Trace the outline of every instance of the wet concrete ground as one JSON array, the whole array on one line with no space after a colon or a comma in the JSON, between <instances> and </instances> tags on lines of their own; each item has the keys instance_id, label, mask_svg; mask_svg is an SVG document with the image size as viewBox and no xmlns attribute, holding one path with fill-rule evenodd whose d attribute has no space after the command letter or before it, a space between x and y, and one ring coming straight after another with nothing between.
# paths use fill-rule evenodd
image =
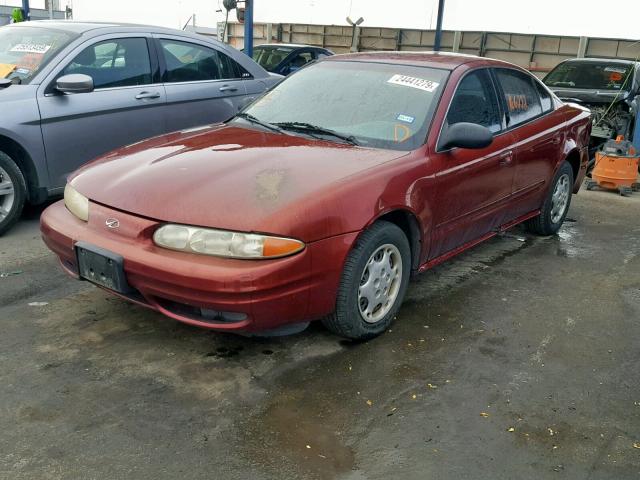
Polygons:
<instances>
[{"instance_id":1,"label":"wet concrete ground","mask_svg":"<svg viewBox=\"0 0 640 480\"><path fill-rule=\"evenodd\" d=\"M517 228L420 277L412 283L406 302L390 332L366 344L345 343L316 324L295 337L259 339L213 333L186 327L140 307L133 306L87 284L67 279L38 238L37 210L32 210L13 232L0 239L0 276L0 296L0 479L156 479L160 478L281 479L628 479L640 477L640 196L628 200L606 192L581 192L574 200L569 221L555 238L535 238Z\"/></svg>"}]
</instances>

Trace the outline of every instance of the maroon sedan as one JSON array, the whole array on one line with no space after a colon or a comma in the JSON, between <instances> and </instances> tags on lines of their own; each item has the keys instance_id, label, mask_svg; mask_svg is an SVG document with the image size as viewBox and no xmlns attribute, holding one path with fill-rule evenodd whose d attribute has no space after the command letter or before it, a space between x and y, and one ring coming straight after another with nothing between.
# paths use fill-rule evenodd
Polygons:
<instances>
[{"instance_id":1,"label":"maroon sedan","mask_svg":"<svg viewBox=\"0 0 640 480\"><path fill-rule=\"evenodd\" d=\"M180 321L217 330L246 332L291 330L321 318L329 329L348 338L367 339L386 330L401 305L411 273L423 271L520 222L541 236L556 233L567 215L572 193L577 193L585 172L590 128L588 110L561 102L531 74L512 64L470 56L418 53L379 53L333 56L300 70L228 122L177 132L123 148L89 164L69 178L64 201L53 205L43 213L41 227L45 243L59 256L65 271Z\"/></svg>"}]
</instances>

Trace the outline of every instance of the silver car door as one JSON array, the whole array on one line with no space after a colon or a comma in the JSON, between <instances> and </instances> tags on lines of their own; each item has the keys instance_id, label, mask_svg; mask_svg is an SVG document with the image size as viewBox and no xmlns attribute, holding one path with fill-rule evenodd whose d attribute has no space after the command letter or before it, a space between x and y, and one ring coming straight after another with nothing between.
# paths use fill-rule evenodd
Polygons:
<instances>
[{"instance_id":1,"label":"silver car door","mask_svg":"<svg viewBox=\"0 0 640 480\"><path fill-rule=\"evenodd\" d=\"M39 89L38 102L41 114L42 131L51 183L54 188L64 185L67 175L84 163L118 147L166 132L163 113L166 97L163 86L157 81L157 60L150 35L140 34L119 34L94 38L78 47L51 74ZM92 76L95 90L89 93L63 94L54 89L56 78L72 73L79 73Z\"/></svg>"},{"instance_id":2,"label":"silver car door","mask_svg":"<svg viewBox=\"0 0 640 480\"><path fill-rule=\"evenodd\" d=\"M156 35L164 84L167 95L167 121L170 130L177 130L224 121L234 116L244 104L246 97L246 89L240 73L234 67L235 62L222 52L208 45L183 37L174 37L167 35Z\"/></svg>"}]
</instances>

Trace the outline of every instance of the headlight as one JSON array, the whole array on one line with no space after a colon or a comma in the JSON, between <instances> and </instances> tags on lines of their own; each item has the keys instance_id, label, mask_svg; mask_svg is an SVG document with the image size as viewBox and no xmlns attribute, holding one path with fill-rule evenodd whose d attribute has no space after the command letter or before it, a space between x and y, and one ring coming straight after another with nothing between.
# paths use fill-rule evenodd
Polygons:
<instances>
[{"instance_id":1,"label":"headlight","mask_svg":"<svg viewBox=\"0 0 640 480\"><path fill-rule=\"evenodd\" d=\"M305 246L303 242L293 239L219 230L169 224L161 227L156 230L153 237L155 244L164 248L192 253L242 259L263 259L284 257L301 251Z\"/></svg>"},{"instance_id":2,"label":"headlight","mask_svg":"<svg viewBox=\"0 0 640 480\"><path fill-rule=\"evenodd\" d=\"M67 182L64 192L64 201L67 208L73 215L83 221L88 221L89 215L89 199L78 192Z\"/></svg>"}]
</instances>

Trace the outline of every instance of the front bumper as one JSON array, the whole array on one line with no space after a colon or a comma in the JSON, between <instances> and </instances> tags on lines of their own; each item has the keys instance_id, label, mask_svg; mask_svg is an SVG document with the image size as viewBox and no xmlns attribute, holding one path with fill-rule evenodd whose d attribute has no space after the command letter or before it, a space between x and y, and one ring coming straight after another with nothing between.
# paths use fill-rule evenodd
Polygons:
<instances>
[{"instance_id":1,"label":"front bumper","mask_svg":"<svg viewBox=\"0 0 640 480\"><path fill-rule=\"evenodd\" d=\"M160 223L153 220L124 213L91 202L89 222L82 222L72 215L61 200L47 208L41 218L41 231L44 242L59 258L64 269L75 278L79 278L75 248L76 241L86 242L122 256L127 280L134 291L126 298L188 324L219 330L250 332L266 330L323 317L333 311L339 282L345 258L358 233L352 233L312 242L301 252L293 256L271 260L235 260L172 251L155 246L151 236ZM112 230L106 226L106 219L118 218L120 227ZM206 314L213 311L226 313L214 317Z\"/></svg>"}]
</instances>

